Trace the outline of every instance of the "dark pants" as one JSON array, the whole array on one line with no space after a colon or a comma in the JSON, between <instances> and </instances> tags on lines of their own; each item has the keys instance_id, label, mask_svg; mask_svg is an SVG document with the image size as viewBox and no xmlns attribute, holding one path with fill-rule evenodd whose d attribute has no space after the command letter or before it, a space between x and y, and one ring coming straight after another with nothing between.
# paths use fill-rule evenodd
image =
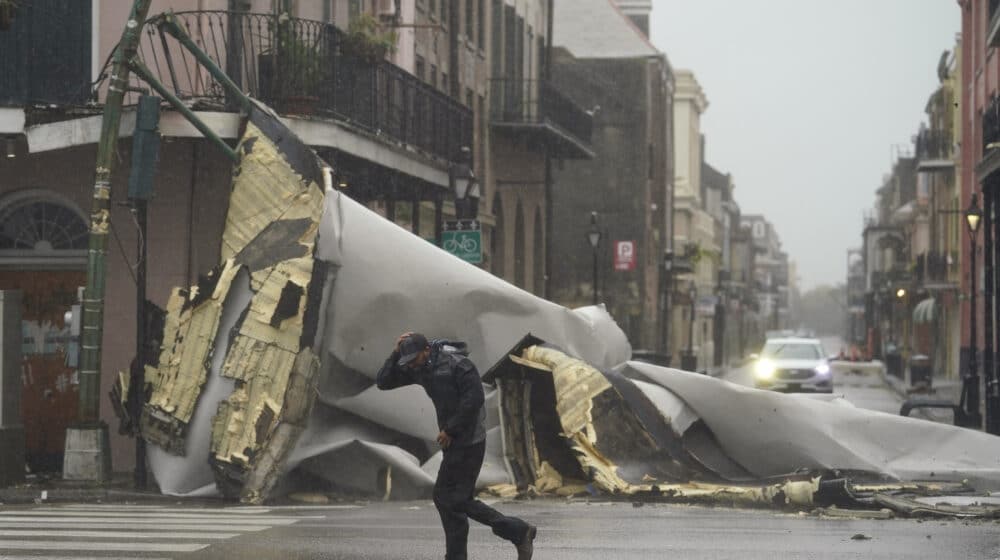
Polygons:
<instances>
[{"instance_id":1,"label":"dark pants","mask_svg":"<svg viewBox=\"0 0 1000 560\"><path fill-rule=\"evenodd\" d=\"M485 441L466 447L455 447L445 450L432 497L440 515L446 538L446 560L467 560L467 540L469 528L468 518L491 527L494 534L518 545L529 525L521 519L506 516L474 498L475 484L483 462L485 453Z\"/></svg>"}]
</instances>

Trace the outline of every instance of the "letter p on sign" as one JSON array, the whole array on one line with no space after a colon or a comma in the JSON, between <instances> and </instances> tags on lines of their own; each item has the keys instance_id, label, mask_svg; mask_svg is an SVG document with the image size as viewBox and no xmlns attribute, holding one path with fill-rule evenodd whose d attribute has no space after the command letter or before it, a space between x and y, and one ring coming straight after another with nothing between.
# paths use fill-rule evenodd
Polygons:
<instances>
[{"instance_id":1,"label":"letter p on sign","mask_svg":"<svg viewBox=\"0 0 1000 560\"><path fill-rule=\"evenodd\" d=\"M614 269L620 271L630 271L636 269L636 254L634 241L615 241L615 246Z\"/></svg>"}]
</instances>

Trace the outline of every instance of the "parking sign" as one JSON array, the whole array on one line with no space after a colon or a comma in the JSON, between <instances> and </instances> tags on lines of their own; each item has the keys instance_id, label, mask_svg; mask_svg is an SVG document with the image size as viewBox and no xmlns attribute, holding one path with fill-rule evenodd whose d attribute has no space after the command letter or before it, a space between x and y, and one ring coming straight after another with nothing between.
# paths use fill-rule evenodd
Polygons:
<instances>
[{"instance_id":1,"label":"parking sign","mask_svg":"<svg viewBox=\"0 0 1000 560\"><path fill-rule=\"evenodd\" d=\"M634 241L615 241L614 269L620 271L630 271L636 269L636 254Z\"/></svg>"}]
</instances>

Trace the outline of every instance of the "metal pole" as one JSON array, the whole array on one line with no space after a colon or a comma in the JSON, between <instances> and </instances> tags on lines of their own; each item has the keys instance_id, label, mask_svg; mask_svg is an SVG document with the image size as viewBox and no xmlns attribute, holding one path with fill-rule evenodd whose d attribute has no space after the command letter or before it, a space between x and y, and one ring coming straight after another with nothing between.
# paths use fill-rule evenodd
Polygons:
<instances>
[{"instance_id":1,"label":"metal pole","mask_svg":"<svg viewBox=\"0 0 1000 560\"><path fill-rule=\"evenodd\" d=\"M989 382L993 375L994 369L994 351L993 292L994 280L993 241L992 233L993 223L993 206L995 197L993 188L986 188L984 184L983 195L984 202L983 209L984 251L984 342L983 363L984 373L988 395ZM987 429L995 422L990 407L985 406L985 425Z\"/></svg>"},{"instance_id":2,"label":"metal pole","mask_svg":"<svg viewBox=\"0 0 1000 560\"><path fill-rule=\"evenodd\" d=\"M137 423L140 419L143 405L145 380L144 371L147 359L146 354L147 325L146 302L147 256L147 214L148 204L146 199L135 199L133 203L139 232L137 250L138 255L136 278L137 282L136 297L136 347L135 368L132 373L128 399L132 419ZM145 489L147 485L146 454L145 440L139 435L138 425L136 425L134 482L138 489Z\"/></svg>"},{"instance_id":3,"label":"metal pole","mask_svg":"<svg viewBox=\"0 0 1000 560\"><path fill-rule=\"evenodd\" d=\"M79 418L81 425L98 425L100 418L100 378L106 272L106 257L110 224L111 180L116 160L116 147L119 136L119 128L124 95L128 85L128 61L136 55L143 22L146 18L151 0L135 0L120 42L114 52L113 64L102 121L102 130L97 150L88 250L87 282L82 309L83 318L79 398L80 405Z\"/></svg>"},{"instance_id":4,"label":"metal pole","mask_svg":"<svg viewBox=\"0 0 1000 560\"><path fill-rule=\"evenodd\" d=\"M976 260L977 248L975 232L970 232L971 257L970 262L970 281L971 285L970 306L970 349L969 368L964 389L966 393L964 401L966 413L971 427L981 428L982 422L979 403L980 399L979 389L980 381L978 373L977 350L978 339L977 334L976 280Z\"/></svg>"},{"instance_id":5,"label":"metal pole","mask_svg":"<svg viewBox=\"0 0 1000 560\"><path fill-rule=\"evenodd\" d=\"M217 146L230 159L235 162L239 162L239 154L232 148L219 136L199 118L175 95L159 82L149 69L140 62L134 60L129 63L129 68L140 78L147 83L169 103L176 110L211 142Z\"/></svg>"},{"instance_id":6,"label":"metal pole","mask_svg":"<svg viewBox=\"0 0 1000 560\"><path fill-rule=\"evenodd\" d=\"M595 245L592 252L593 254L593 267L592 271L593 273L592 277L593 287L593 305L598 305L598 249L596 245Z\"/></svg>"}]
</instances>

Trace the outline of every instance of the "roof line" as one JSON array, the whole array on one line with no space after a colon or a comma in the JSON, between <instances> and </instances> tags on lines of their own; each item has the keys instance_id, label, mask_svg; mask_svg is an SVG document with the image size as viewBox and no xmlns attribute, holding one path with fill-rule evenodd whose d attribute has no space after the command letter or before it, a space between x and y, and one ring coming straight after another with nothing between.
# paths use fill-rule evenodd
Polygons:
<instances>
[{"instance_id":1,"label":"roof line","mask_svg":"<svg viewBox=\"0 0 1000 560\"><path fill-rule=\"evenodd\" d=\"M620 8L615 0L606 0L619 15L646 44L659 53L663 54L649 39L646 34L641 31L638 27ZM647 55L651 57L655 55Z\"/></svg>"}]
</instances>

